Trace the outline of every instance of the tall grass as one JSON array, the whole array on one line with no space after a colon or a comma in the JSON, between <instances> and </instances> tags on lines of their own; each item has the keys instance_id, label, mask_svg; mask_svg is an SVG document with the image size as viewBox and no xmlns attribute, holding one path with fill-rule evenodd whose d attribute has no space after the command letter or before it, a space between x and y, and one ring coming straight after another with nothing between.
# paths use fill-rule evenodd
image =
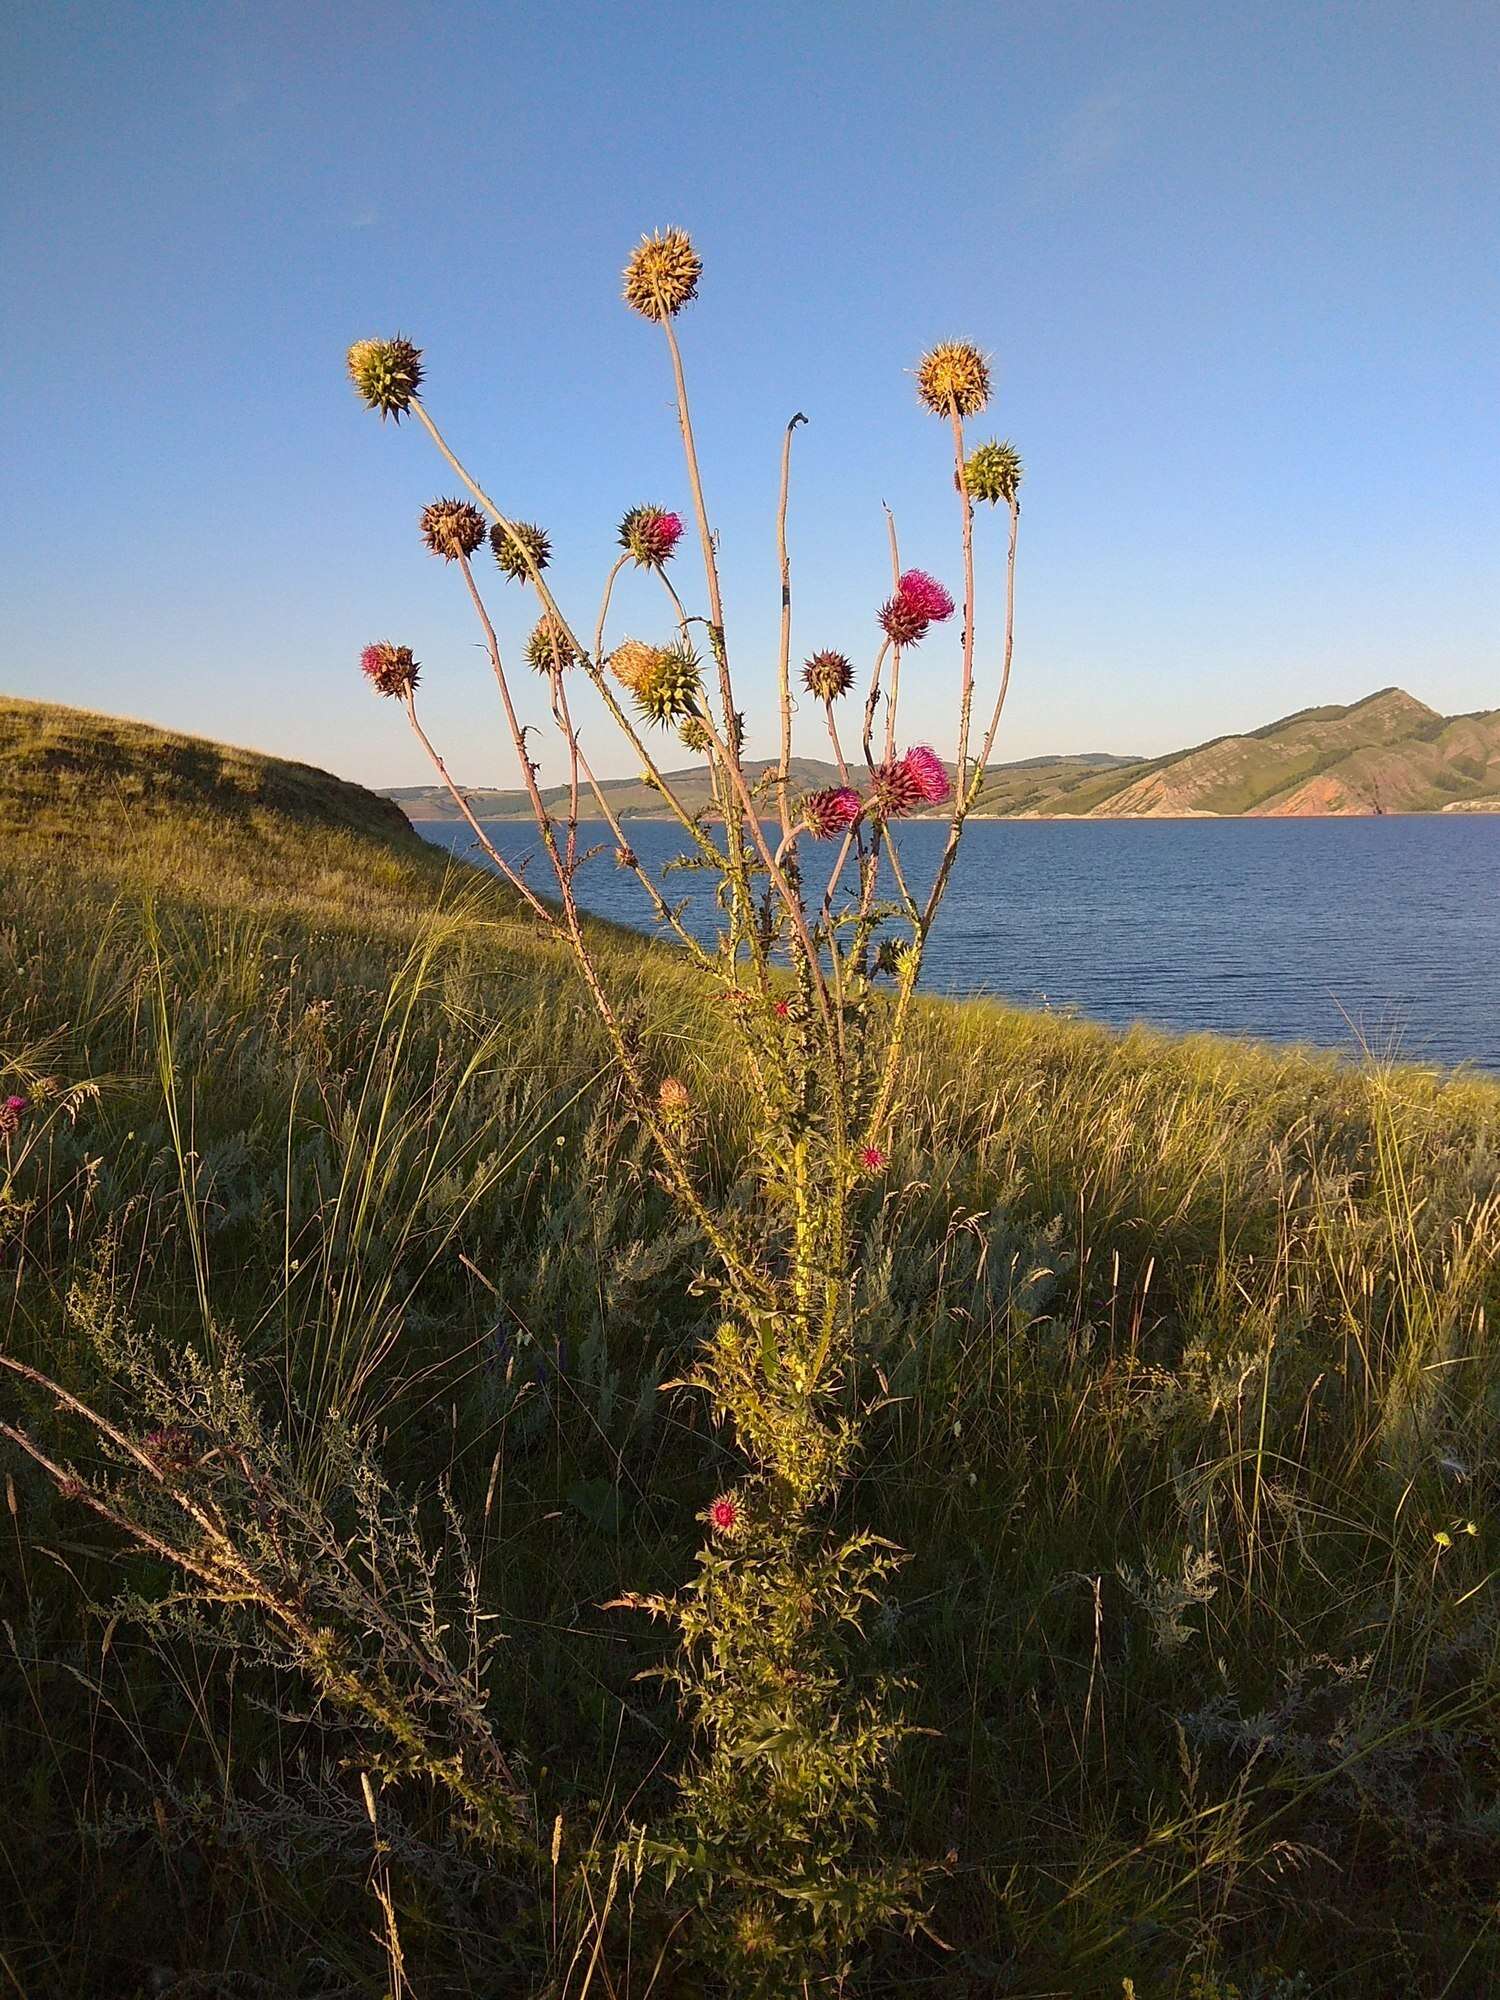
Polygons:
<instances>
[{"instance_id":1,"label":"tall grass","mask_svg":"<svg viewBox=\"0 0 1500 2000\"><path fill-rule=\"evenodd\" d=\"M476 1604L486 1725L525 1789L535 1837L498 1855L476 1842L465 1807L295 1657L175 1606L176 1582L3 1446L0 1982L23 1994L691 1993L676 1911L619 1844L662 1803L671 1717L651 1636L599 1608L623 1589L672 1589L698 1540L696 1511L729 1457L695 1400L670 1389L704 1331L692 1287L701 1252L655 1183L594 1027L499 885L449 874L426 852L274 815L238 827L176 804L90 850L18 839L0 870L0 1087L33 1103L0 1168L4 1351L119 1413L128 1345L168 1378L184 1353L239 1372L291 1504L348 1528L347 1559L375 1576L400 1539L400 1589L431 1563L431 1624L466 1675ZM915 1555L866 1621L926 1733L909 1748L893 1845L937 1873L931 1935L886 1943L868 1973L873 1991L1092 1995L1484 1994L1500 1976L1494 1911L1497 1647L1494 1589L1498 1091L1481 1080L1086 1026L977 1004L918 1008L911 1122L862 1248L857 1395L876 1405L849 1510ZM600 931L599 945L713 1115L728 1187L739 1126L715 1057L717 1023L651 950ZM48 1399L11 1382L0 1411L102 1483L118 1463ZM365 1668L400 1669L329 1584L325 1620ZM338 1427L354 1427L393 1495L362 1515Z\"/></svg>"}]
</instances>

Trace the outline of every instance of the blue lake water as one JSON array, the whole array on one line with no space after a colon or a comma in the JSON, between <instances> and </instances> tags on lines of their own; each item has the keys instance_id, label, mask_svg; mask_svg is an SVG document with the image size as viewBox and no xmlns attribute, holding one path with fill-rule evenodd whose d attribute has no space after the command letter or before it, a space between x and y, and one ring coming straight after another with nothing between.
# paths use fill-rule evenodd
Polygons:
<instances>
[{"instance_id":1,"label":"blue lake water","mask_svg":"<svg viewBox=\"0 0 1500 2000\"><path fill-rule=\"evenodd\" d=\"M988 994L1123 1026L1139 1019L1166 1028L1311 1042L1354 1054L1363 1042L1381 1055L1500 1071L1500 815L1312 820L971 822L928 953L923 987L937 993ZM652 915L638 884L605 854L579 875L580 902L601 915L650 930ZM901 857L914 893L929 881L946 831L936 823L913 822L899 828ZM486 827L498 850L545 891L548 867L531 828L512 823ZM652 872L684 848L681 833L670 824L632 820L625 827L642 861ZM706 879L687 872L667 878L668 901L697 893L690 921L702 932L714 921ZM424 836L466 858L483 859L467 826L427 823ZM600 824L586 830L590 842L609 835Z\"/></svg>"}]
</instances>

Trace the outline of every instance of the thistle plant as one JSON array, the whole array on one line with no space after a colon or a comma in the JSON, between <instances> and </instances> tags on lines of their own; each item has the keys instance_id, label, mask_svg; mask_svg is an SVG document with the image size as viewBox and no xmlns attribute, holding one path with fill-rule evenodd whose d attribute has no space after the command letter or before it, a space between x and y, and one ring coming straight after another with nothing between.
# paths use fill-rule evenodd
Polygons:
<instances>
[{"instance_id":1,"label":"thistle plant","mask_svg":"<svg viewBox=\"0 0 1500 2000\"><path fill-rule=\"evenodd\" d=\"M416 419L469 499L436 499L421 516L426 546L458 572L476 616L548 871L544 895L491 843L419 720L419 670L410 647L379 642L360 661L375 691L402 702L410 725L481 847L538 923L566 943L612 1050L620 1084L654 1150L660 1180L702 1238L713 1323L689 1377L735 1442L743 1470L730 1490L705 1496L697 1574L674 1595L620 1599L670 1621L681 1641L667 1672L693 1729L676 1824L631 1847L692 1892L702 1948L740 1990L778 1995L842 1973L872 1926L920 1916L921 1882L879 1839L878 1802L905 1731L898 1687L860 1671L858 1627L901 1559L897 1549L841 1521L840 1495L859 1447L862 1401L856 1373L856 1271L863 1218L899 1138L905 1040L926 947L997 731L1010 672L1019 461L1010 446L968 447L964 424L988 403L990 363L968 342L940 343L919 361L919 399L946 424L959 505L962 584L955 765L925 745L903 745L899 725L903 657L954 616L955 596L930 573L901 567L894 521L888 521L892 578L852 756L835 715L857 680L848 652L825 647L808 656L800 680L831 741L840 783L797 797L792 784L791 572L787 525L794 415L782 441L778 541L782 614L777 675L779 754L760 769L747 762L718 565L675 321L697 294L704 266L686 233L673 228L643 240L624 269L624 300L666 342L703 573L704 608L690 613L675 581L684 517L653 502L626 511L592 630L574 622L548 585L549 537L490 496L451 448L425 403L422 353L403 339L356 342L348 368L362 400L383 417ZM703 1169L706 1109L609 984L578 898L583 871L609 857L639 878L661 930L719 1005L753 1127L739 1182L726 1192ZM628 746L695 866L718 880L719 929L705 942L627 840L585 746L585 724L602 713ZM1007 502L1010 518L1002 646L981 747L975 756L975 499ZM555 735L546 749L520 717L509 663L471 563L486 527L498 568L537 599L524 660L547 680ZM613 585L627 563L661 584L663 625L652 637L608 636ZM935 875L918 896L891 830L894 821L941 810L948 827ZM706 761L710 803L689 804L662 769L665 753L684 746ZM560 810L543 802L539 756L556 756L566 781ZM597 818L609 835L580 840L581 825Z\"/></svg>"}]
</instances>

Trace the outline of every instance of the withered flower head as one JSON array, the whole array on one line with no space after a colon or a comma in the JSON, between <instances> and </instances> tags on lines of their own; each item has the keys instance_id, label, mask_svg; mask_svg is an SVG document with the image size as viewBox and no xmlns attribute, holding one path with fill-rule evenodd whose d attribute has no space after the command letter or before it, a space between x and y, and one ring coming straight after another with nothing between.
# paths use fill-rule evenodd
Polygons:
<instances>
[{"instance_id":1,"label":"withered flower head","mask_svg":"<svg viewBox=\"0 0 1500 2000\"><path fill-rule=\"evenodd\" d=\"M450 561L460 556L471 557L486 539L486 521L477 508L456 498L439 498L424 508L420 517L420 529L431 553Z\"/></svg>"},{"instance_id":2,"label":"withered flower head","mask_svg":"<svg viewBox=\"0 0 1500 2000\"><path fill-rule=\"evenodd\" d=\"M850 661L841 653L829 650L816 653L806 661L802 674L804 686L815 698L828 702L843 696L853 684L854 670Z\"/></svg>"},{"instance_id":3,"label":"withered flower head","mask_svg":"<svg viewBox=\"0 0 1500 2000\"><path fill-rule=\"evenodd\" d=\"M623 294L627 303L646 318L657 322L676 315L684 305L694 298L703 266L686 232L672 227L643 238L625 266Z\"/></svg>"},{"instance_id":4,"label":"withered flower head","mask_svg":"<svg viewBox=\"0 0 1500 2000\"><path fill-rule=\"evenodd\" d=\"M979 347L967 342L946 342L938 345L923 356L916 373L919 397L936 415L947 417L954 408L961 417L972 416L984 408L990 394L990 376L988 363Z\"/></svg>"},{"instance_id":5,"label":"withered flower head","mask_svg":"<svg viewBox=\"0 0 1500 2000\"><path fill-rule=\"evenodd\" d=\"M409 647L399 647L389 642L378 642L365 646L360 657L361 668L378 694L387 697L405 697L415 690L419 680L419 667Z\"/></svg>"}]
</instances>

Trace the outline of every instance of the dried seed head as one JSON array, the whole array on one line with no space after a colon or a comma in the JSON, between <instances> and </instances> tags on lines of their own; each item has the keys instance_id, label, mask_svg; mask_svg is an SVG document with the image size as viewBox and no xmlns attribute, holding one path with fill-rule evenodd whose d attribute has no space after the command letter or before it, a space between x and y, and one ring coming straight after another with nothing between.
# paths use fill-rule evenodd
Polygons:
<instances>
[{"instance_id":1,"label":"dried seed head","mask_svg":"<svg viewBox=\"0 0 1500 2000\"><path fill-rule=\"evenodd\" d=\"M415 690L419 680L419 667L409 647L399 647L387 642L377 642L364 647L360 659L361 668L378 694L388 697L406 697Z\"/></svg>"},{"instance_id":2,"label":"dried seed head","mask_svg":"<svg viewBox=\"0 0 1500 2000\"><path fill-rule=\"evenodd\" d=\"M624 271L624 296L628 305L648 319L658 321L676 315L684 305L694 298L703 265L686 233L675 227L644 237L631 256Z\"/></svg>"},{"instance_id":3,"label":"dried seed head","mask_svg":"<svg viewBox=\"0 0 1500 2000\"><path fill-rule=\"evenodd\" d=\"M610 656L608 664L620 682L632 691L636 690L655 664L659 649L635 639L625 639Z\"/></svg>"},{"instance_id":4,"label":"dried seed head","mask_svg":"<svg viewBox=\"0 0 1500 2000\"><path fill-rule=\"evenodd\" d=\"M826 702L839 698L848 692L853 683L854 669L847 657L836 651L821 651L810 657L803 668L802 677L804 685L813 696Z\"/></svg>"},{"instance_id":5,"label":"dried seed head","mask_svg":"<svg viewBox=\"0 0 1500 2000\"><path fill-rule=\"evenodd\" d=\"M633 688L636 706L643 717L659 726L666 727L694 714L701 703L701 668L697 657L685 643L657 650L652 663Z\"/></svg>"},{"instance_id":6,"label":"dried seed head","mask_svg":"<svg viewBox=\"0 0 1500 2000\"><path fill-rule=\"evenodd\" d=\"M489 538L496 561L503 573L514 580L525 582L530 580L531 570L518 544L523 545L537 571L546 569L550 558L550 539L544 531L533 523L513 522L508 530L496 521L489 529Z\"/></svg>"},{"instance_id":7,"label":"dried seed head","mask_svg":"<svg viewBox=\"0 0 1500 2000\"><path fill-rule=\"evenodd\" d=\"M473 555L486 539L486 522L477 508L456 498L441 498L427 505L420 517L420 529L430 551L449 561Z\"/></svg>"},{"instance_id":8,"label":"dried seed head","mask_svg":"<svg viewBox=\"0 0 1500 2000\"><path fill-rule=\"evenodd\" d=\"M621 522L618 532L619 543L641 568L659 569L671 558L683 532L683 523L678 515L653 505L643 505L630 509Z\"/></svg>"},{"instance_id":9,"label":"dried seed head","mask_svg":"<svg viewBox=\"0 0 1500 2000\"><path fill-rule=\"evenodd\" d=\"M1014 446L1008 441L992 441L978 446L965 463L965 480L971 500L1010 504L1015 499L1023 477L1023 464Z\"/></svg>"},{"instance_id":10,"label":"dried seed head","mask_svg":"<svg viewBox=\"0 0 1500 2000\"><path fill-rule=\"evenodd\" d=\"M990 393L990 375L987 361L978 347L969 342L944 342L923 356L917 371L918 394L923 403L937 415L947 417L953 409L962 417L972 416L984 408Z\"/></svg>"},{"instance_id":11,"label":"dried seed head","mask_svg":"<svg viewBox=\"0 0 1500 2000\"><path fill-rule=\"evenodd\" d=\"M863 803L858 792L849 787L837 787L812 792L802 800L802 814L813 837L821 839L831 838L846 832L861 816Z\"/></svg>"},{"instance_id":12,"label":"dried seed head","mask_svg":"<svg viewBox=\"0 0 1500 2000\"><path fill-rule=\"evenodd\" d=\"M567 669L577 662L579 655L560 623L551 613L545 613L533 628L526 645L526 656L529 663L538 673L549 674Z\"/></svg>"},{"instance_id":13,"label":"dried seed head","mask_svg":"<svg viewBox=\"0 0 1500 2000\"><path fill-rule=\"evenodd\" d=\"M401 335L389 340L368 339L355 342L348 351L347 362L349 376L366 406L397 421L406 413L422 379L421 351Z\"/></svg>"}]
</instances>

